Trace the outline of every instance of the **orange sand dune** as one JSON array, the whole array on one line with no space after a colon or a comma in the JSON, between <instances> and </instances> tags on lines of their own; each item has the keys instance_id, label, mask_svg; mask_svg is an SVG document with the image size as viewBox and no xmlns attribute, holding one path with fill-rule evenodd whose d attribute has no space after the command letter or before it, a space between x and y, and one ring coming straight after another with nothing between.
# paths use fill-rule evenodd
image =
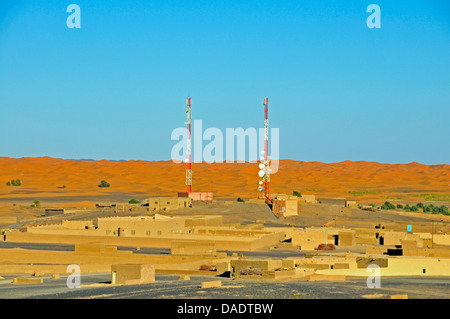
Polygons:
<instances>
[{"instance_id":1,"label":"orange sand dune","mask_svg":"<svg viewBox=\"0 0 450 319\"><path fill-rule=\"evenodd\" d=\"M0 156L0 199L57 197L66 198L77 197L76 202L84 201L80 197L129 194L131 198L144 198L148 196L176 196L177 191L184 191L185 175L185 164L176 164L171 161L114 161L66 160L47 157L14 159ZM316 194L317 198L336 197L366 201L376 200L381 201L392 199L401 201L450 200L450 165L425 165L417 163L403 164L382 164L374 162L354 162L350 161L328 164L317 162L305 162L281 159L278 172L271 175L272 193L292 193L293 189L306 194ZM193 163L193 191L213 191L216 198L256 197L258 180L258 164L248 163ZM20 179L23 186L6 186L6 182L12 179ZM98 188L100 180L105 180L112 185L108 188Z\"/></svg>"}]
</instances>

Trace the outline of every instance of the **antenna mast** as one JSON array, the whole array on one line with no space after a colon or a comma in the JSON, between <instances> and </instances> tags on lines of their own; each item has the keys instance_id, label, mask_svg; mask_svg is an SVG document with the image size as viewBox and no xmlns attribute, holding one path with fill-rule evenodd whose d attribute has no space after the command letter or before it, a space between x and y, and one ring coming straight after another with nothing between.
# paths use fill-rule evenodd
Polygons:
<instances>
[{"instance_id":1,"label":"antenna mast","mask_svg":"<svg viewBox=\"0 0 450 319\"><path fill-rule=\"evenodd\" d=\"M262 177L262 181L259 184L261 185L258 187L259 193L259 198L265 199L268 204L272 202L271 196L270 185L270 170L268 154L268 134L269 136L268 127L268 99L266 96L263 101L264 109L264 148L263 155L261 158L261 163L259 166L261 170L259 172L259 176Z\"/></svg>"},{"instance_id":2,"label":"antenna mast","mask_svg":"<svg viewBox=\"0 0 450 319\"><path fill-rule=\"evenodd\" d=\"M186 155L186 192L191 194L192 190L192 179L191 158L191 104L192 102L190 97L189 96L186 100L186 105L187 105L185 109L186 113L186 122L188 130L187 148Z\"/></svg>"}]
</instances>

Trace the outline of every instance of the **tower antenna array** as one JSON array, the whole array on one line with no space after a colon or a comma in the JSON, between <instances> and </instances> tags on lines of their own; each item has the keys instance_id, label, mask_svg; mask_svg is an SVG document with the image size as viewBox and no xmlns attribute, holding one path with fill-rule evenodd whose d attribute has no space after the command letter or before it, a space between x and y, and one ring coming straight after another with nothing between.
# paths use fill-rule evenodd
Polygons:
<instances>
[{"instance_id":1,"label":"tower antenna array","mask_svg":"<svg viewBox=\"0 0 450 319\"><path fill-rule=\"evenodd\" d=\"M191 107L192 101L190 97L189 96L186 100L186 105L185 109L186 113L186 123L188 130L187 148L186 153L186 192L191 194L192 190L192 177L191 156Z\"/></svg>"},{"instance_id":2,"label":"tower antenna array","mask_svg":"<svg viewBox=\"0 0 450 319\"><path fill-rule=\"evenodd\" d=\"M272 202L271 196L270 185L270 169L268 153L268 134L269 136L268 127L268 99L266 96L263 101L264 109L264 147L263 156L261 157L261 161L259 175L262 179L258 188L259 192L259 198L265 199L268 204Z\"/></svg>"}]
</instances>

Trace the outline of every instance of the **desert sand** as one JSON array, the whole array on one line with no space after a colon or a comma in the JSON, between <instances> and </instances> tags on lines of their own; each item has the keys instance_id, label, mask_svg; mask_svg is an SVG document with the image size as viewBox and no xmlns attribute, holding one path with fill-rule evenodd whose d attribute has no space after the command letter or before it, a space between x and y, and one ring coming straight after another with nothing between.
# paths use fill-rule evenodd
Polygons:
<instances>
[{"instance_id":1,"label":"desert sand","mask_svg":"<svg viewBox=\"0 0 450 319\"><path fill-rule=\"evenodd\" d=\"M0 157L0 200L14 203L15 199L45 200L45 198L61 198L61 203L68 202L96 201L102 198L116 198L120 199L143 198L150 196L176 196L177 192L184 192L185 166L171 161L147 161L69 160L46 157L16 159ZM431 200L436 201L448 201L450 197L450 165L424 165L419 163L399 164L385 164L361 161L354 162L350 161L336 163L306 162L290 160L280 160L278 173L271 175L272 193L283 193L292 194L293 189L305 194L315 194L317 198L344 198L367 202L382 202L386 200L395 200L415 202ZM215 199L231 199L256 197L259 178L257 175L258 167L256 163L193 163L193 191L213 191ZM21 179L21 186L7 186L6 182L14 179ZM111 186L107 188L98 187L101 180L106 180Z\"/></svg>"}]
</instances>

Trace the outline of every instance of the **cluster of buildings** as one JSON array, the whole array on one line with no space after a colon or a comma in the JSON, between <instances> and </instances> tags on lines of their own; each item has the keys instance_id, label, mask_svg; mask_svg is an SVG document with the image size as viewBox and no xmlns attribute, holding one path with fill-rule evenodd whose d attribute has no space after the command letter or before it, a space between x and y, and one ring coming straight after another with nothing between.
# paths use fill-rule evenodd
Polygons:
<instances>
[{"instance_id":1,"label":"cluster of buildings","mask_svg":"<svg viewBox=\"0 0 450 319\"><path fill-rule=\"evenodd\" d=\"M312 204L318 203L314 195L303 195L300 197L293 195L279 194L275 194L277 195L273 195L272 210L275 214L282 215L280 216L286 217L298 215L299 211L299 206L303 204L310 203L314 203Z\"/></svg>"},{"instance_id":2,"label":"cluster of buildings","mask_svg":"<svg viewBox=\"0 0 450 319\"><path fill-rule=\"evenodd\" d=\"M206 215L175 217L156 214L152 216L120 217L108 217L91 220L65 220L58 224L27 227L27 231L12 231L4 235L4 240L18 242L70 243L75 245L75 251L66 256L54 251L55 257L36 256L30 253L14 262L14 252L8 252L13 265L6 264L0 267L0 272L25 270L30 271L32 263L41 264L39 269L44 272L59 272L58 263L64 263L66 259L80 263L86 272L111 271L112 283L135 284L154 279L155 272L200 274L206 271L211 275L228 276L238 279L296 280L303 279L312 281L325 280L345 280L346 276L368 276L367 270L369 265L376 265L381 271L383 276L450 276L450 235L444 231L437 233L398 231L386 225L374 224L367 227L346 228L342 227L314 227L304 228L282 227L265 227L260 224L241 225L237 224L223 224L222 216ZM160 255L134 254L124 251L117 251L116 246L165 248L170 249L170 254ZM245 251L278 250L290 250L293 256L286 258L257 258L245 257ZM308 254L302 257L298 251L303 251ZM25 264L19 269L21 262Z\"/></svg>"}]
</instances>

